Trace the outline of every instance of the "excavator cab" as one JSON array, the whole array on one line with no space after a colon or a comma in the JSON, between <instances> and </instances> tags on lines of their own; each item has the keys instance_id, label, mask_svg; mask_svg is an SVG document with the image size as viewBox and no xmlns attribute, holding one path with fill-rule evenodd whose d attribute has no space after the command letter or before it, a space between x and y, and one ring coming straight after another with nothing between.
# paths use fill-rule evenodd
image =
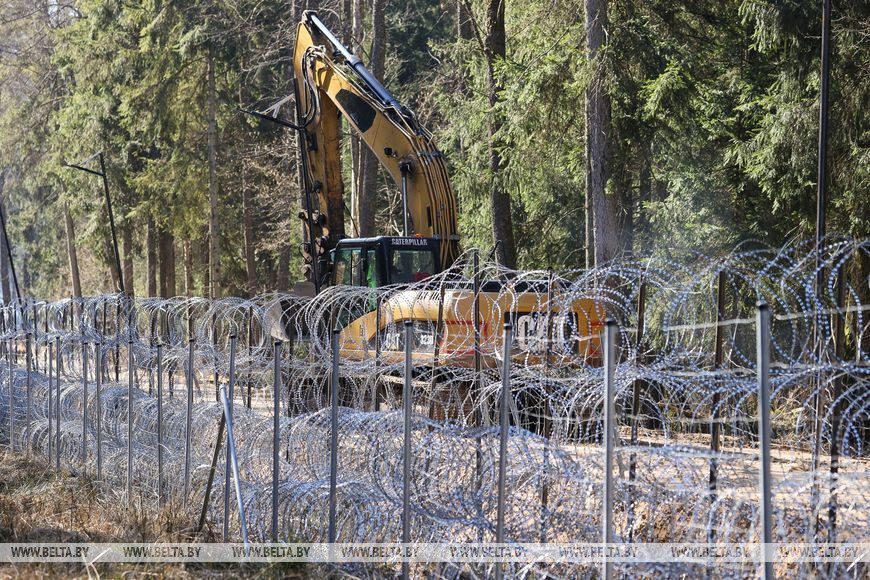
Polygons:
<instances>
[{"instance_id":1,"label":"excavator cab","mask_svg":"<svg viewBox=\"0 0 870 580\"><path fill-rule=\"evenodd\" d=\"M332 284L362 286L374 288L394 284L409 284L421 281L441 272L440 255L440 244L438 239L421 237L398 237L378 236L380 237L344 239L339 241L334 251L332 274Z\"/></svg>"}]
</instances>

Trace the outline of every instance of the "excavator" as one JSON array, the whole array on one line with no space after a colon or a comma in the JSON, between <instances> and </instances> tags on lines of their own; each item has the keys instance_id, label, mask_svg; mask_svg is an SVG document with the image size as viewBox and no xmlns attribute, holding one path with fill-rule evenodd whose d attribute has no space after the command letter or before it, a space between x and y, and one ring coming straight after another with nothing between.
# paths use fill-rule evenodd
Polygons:
<instances>
[{"instance_id":1,"label":"excavator","mask_svg":"<svg viewBox=\"0 0 870 580\"><path fill-rule=\"evenodd\" d=\"M404 321L413 321L412 355L417 363L441 356L446 365L465 367L482 363L473 353L487 351L483 364L493 366L504 322L512 322L515 330L512 355L528 362L553 353L594 360L601 356L599 335L605 315L603 307L592 300L574 299L569 312L547 307L548 299L560 304L559 288L526 282L489 281L476 291L469 279L446 281L444 291L416 290L414 284L450 269L460 256L456 198L449 179L445 156L437 149L432 136L409 108L401 104L346 46L332 33L314 11L305 11L299 24L292 64L295 73L296 129L300 131L301 165L304 210L300 212L306 234L303 250L307 278L318 293L325 285L345 285L374 288L401 284L383 299L335 322L341 327L340 344L342 358L361 359L376 350L399 361L404 347ZM401 191L404 235L345 238L344 217L345 210L341 163L341 116L370 150Z\"/></svg>"}]
</instances>

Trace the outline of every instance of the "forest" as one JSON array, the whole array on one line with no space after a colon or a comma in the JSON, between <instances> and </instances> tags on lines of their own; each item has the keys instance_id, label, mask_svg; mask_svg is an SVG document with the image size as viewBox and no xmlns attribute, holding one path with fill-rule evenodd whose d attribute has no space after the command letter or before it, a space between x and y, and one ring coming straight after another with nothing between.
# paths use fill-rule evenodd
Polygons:
<instances>
[{"instance_id":1,"label":"forest","mask_svg":"<svg viewBox=\"0 0 870 580\"><path fill-rule=\"evenodd\" d=\"M817 0L278 0L271 2L248 0L2 0L0 7L0 195L22 297L50 299L117 291L118 280L101 178L63 165L87 160L89 169L100 170L93 154L103 152L127 291L139 296L248 296L290 289L302 276L299 167L295 132L241 113L240 107L293 118L291 55L302 11L314 9L400 101L415 111L446 157L458 202L462 247L491 252L506 267L529 269L592 267L619 256L656 254L679 261L699 252L716 257L742 243L778 245L814 235L819 129L821 2ZM870 214L870 2L840 0L833 4L828 158L828 232L833 235L867 236ZM342 138L346 230L350 236L399 235L402 221L400 191L345 122ZM12 295L7 254L2 251L0 269L4 300Z\"/></svg>"}]
</instances>

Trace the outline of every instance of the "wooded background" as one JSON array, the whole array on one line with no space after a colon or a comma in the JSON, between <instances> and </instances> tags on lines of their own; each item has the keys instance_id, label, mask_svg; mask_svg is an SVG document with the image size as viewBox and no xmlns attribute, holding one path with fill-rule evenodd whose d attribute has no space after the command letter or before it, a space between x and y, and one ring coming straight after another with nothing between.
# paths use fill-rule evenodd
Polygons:
<instances>
[{"instance_id":1,"label":"wooded background","mask_svg":"<svg viewBox=\"0 0 870 580\"><path fill-rule=\"evenodd\" d=\"M290 288L301 276L301 224L295 134L239 114L237 106L264 110L290 95L295 31L303 9L314 8L399 99L416 111L449 160L459 204L463 247L493 248L503 264L525 268L585 267L624 253L659 253L677 259L695 251L717 254L747 239L775 245L814 232L819 102L821 3L817 0L445 0L221 1L3 0L0 15L0 179L16 268L23 295L47 298L113 291L113 257L100 179L62 166L104 150L126 278L138 295L247 295ZM866 237L870 220L870 3L843 0L833 3L828 231ZM355 235L400 233L399 192L366 149L348 131L344 146L347 230ZM3 297L10 296L6 253L0 265ZM282 104L278 115L292 118L293 102Z\"/></svg>"}]
</instances>

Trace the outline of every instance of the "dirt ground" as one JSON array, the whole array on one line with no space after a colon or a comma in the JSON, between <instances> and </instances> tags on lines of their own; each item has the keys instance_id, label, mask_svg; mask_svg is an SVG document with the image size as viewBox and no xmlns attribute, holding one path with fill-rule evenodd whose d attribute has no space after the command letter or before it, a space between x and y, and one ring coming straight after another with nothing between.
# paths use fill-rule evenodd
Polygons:
<instances>
[{"instance_id":1,"label":"dirt ground","mask_svg":"<svg viewBox=\"0 0 870 580\"><path fill-rule=\"evenodd\" d=\"M169 506L158 514L142 509L123 510L100 493L90 481L69 473L57 477L52 469L40 461L5 451L0 453L0 542L142 542L220 541L210 529L195 539L190 530L191 521ZM305 578L312 575L324 577L324 571L305 564L245 565L226 563L190 564L178 563L156 564L105 563L92 565L73 563L32 563L22 564L0 563L0 579L37 578L235 578Z\"/></svg>"}]
</instances>

